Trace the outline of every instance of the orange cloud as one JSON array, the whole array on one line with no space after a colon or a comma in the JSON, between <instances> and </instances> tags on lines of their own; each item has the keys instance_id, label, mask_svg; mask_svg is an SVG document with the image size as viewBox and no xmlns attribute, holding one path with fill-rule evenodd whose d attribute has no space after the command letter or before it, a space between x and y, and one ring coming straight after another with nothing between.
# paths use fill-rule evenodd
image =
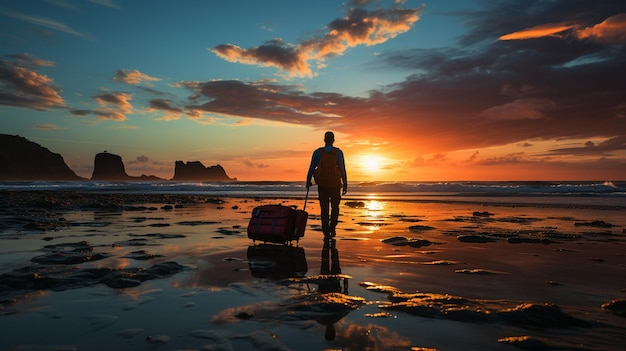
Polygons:
<instances>
[{"instance_id":1,"label":"orange cloud","mask_svg":"<svg viewBox=\"0 0 626 351\"><path fill-rule=\"evenodd\" d=\"M422 7L414 9L403 9L396 6L389 9L381 9L370 11L362 8L350 9L344 18L335 20L328 24L326 33L320 37L308 39L296 46L290 45L279 39L275 39L255 48L245 49L232 44L224 44L216 46L212 50L217 56L231 62L236 62L245 64L276 67L286 72L293 77L310 77L314 76L311 66L316 63L318 67L323 66L322 62L330 58L343 54L348 48L363 45L371 46L383 43L409 30L418 19L422 11Z\"/></svg>"},{"instance_id":2,"label":"orange cloud","mask_svg":"<svg viewBox=\"0 0 626 351\"><path fill-rule=\"evenodd\" d=\"M185 113L182 109L178 107L173 105L170 101L161 99L151 99L149 103L150 107L148 111L163 111L163 116L157 119L164 120L178 120L181 116L185 114Z\"/></svg>"},{"instance_id":3,"label":"orange cloud","mask_svg":"<svg viewBox=\"0 0 626 351\"><path fill-rule=\"evenodd\" d=\"M110 92L108 93L100 94L93 97L100 107L101 109L94 112L100 119L123 121L126 119L126 114L132 113L132 106L130 102L132 99L132 94L121 92Z\"/></svg>"},{"instance_id":4,"label":"orange cloud","mask_svg":"<svg viewBox=\"0 0 626 351\"><path fill-rule=\"evenodd\" d=\"M216 47L212 50L216 55L228 61L252 65L257 65L267 67L273 66L285 71L289 72L291 76L306 76L311 77L313 74L307 62L306 58L295 49L277 38L270 41L263 45L250 49L244 49L238 46L230 44L224 44Z\"/></svg>"},{"instance_id":5,"label":"orange cloud","mask_svg":"<svg viewBox=\"0 0 626 351\"><path fill-rule=\"evenodd\" d=\"M590 27L577 31L578 38L583 39L590 39L607 44L622 44L626 43L626 14L617 14L619 15L611 16L604 21L592 27Z\"/></svg>"},{"instance_id":6,"label":"orange cloud","mask_svg":"<svg viewBox=\"0 0 626 351\"><path fill-rule=\"evenodd\" d=\"M67 128L63 128L55 124L49 123L45 123L43 124L39 124L34 127L34 129L41 130L62 130Z\"/></svg>"},{"instance_id":7,"label":"orange cloud","mask_svg":"<svg viewBox=\"0 0 626 351\"><path fill-rule=\"evenodd\" d=\"M555 103L547 99L539 98L529 98L525 99L518 99L499 106L490 107L482 112L481 116L489 119L498 120L536 119L543 119L546 115L546 111L556 107Z\"/></svg>"},{"instance_id":8,"label":"orange cloud","mask_svg":"<svg viewBox=\"0 0 626 351\"><path fill-rule=\"evenodd\" d=\"M22 54L20 55L10 55L15 61L0 60L0 105L31 108L37 110L44 110L55 107L65 107L65 100L60 96L61 90L53 85L54 80L46 75L37 73L35 70L38 66L54 66L52 62L38 59L29 54Z\"/></svg>"},{"instance_id":9,"label":"orange cloud","mask_svg":"<svg viewBox=\"0 0 626 351\"><path fill-rule=\"evenodd\" d=\"M563 32L570 29L574 27L573 25L562 23L556 23L552 24L548 24L537 26L520 31L504 35L498 38L500 40L522 40L527 39L538 38L548 36L554 36L559 33Z\"/></svg>"},{"instance_id":10,"label":"orange cloud","mask_svg":"<svg viewBox=\"0 0 626 351\"><path fill-rule=\"evenodd\" d=\"M604 21L593 26L584 28L580 28L580 26L575 24L559 23L541 25L501 36L498 40L521 40L553 36L571 29L575 37L579 39L587 39L610 45L617 45L626 43L626 14L619 14L609 17Z\"/></svg>"},{"instance_id":11,"label":"orange cloud","mask_svg":"<svg viewBox=\"0 0 626 351\"><path fill-rule=\"evenodd\" d=\"M159 78L152 77L137 70L132 70L125 69L121 70L116 70L115 73L114 80L123 82L127 84L138 85L142 83L143 81L147 81L146 85L151 86L150 81L159 81Z\"/></svg>"}]
</instances>

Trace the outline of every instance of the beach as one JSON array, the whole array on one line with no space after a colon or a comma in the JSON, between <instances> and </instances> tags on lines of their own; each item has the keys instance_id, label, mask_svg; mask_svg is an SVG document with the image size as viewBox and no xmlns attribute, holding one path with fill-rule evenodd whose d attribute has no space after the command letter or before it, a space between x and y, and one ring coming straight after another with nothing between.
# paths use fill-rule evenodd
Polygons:
<instances>
[{"instance_id":1,"label":"beach","mask_svg":"<svg viewBox=\"0 0 626 351\"><path fill-rule=\"evenodd\" d=\"M0 300L1 350L517 350L623 350L626 330L626 207L527 201L457 197L411 200L375 196L347 196L342 200L340 221L335 239L325 242L319 223L319 207L314 194L309 196L305 207L310 216L304 237L290 245L270 245L247 238L246 230L253 208L264 204L305 205L302 196L273 197L172 194L91 193L78 191L5 191L0 191Z\"/></svg>"}]
</instances>

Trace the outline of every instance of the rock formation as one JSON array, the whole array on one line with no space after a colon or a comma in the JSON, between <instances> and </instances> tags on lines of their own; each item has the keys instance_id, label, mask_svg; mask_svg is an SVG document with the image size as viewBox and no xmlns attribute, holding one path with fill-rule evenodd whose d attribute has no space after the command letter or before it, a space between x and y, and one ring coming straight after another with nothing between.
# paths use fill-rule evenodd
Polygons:
<instances>
[{"instance_id":1,"label":"rock formation","mask_svg":"<svg viewBox=\"0 0 626 351\"><path fill-rule=\"evenodd\" d=\"M0 180L52 180L56 181L77 180L84 180L84 178L77 176L67 165L60 154L56 154L45 148L20 136L15 136L4 134L0 134Z\"/></svg>"},{"instance_id":2,"label":"rock formation","mask_svg":"<svg viewBox=\"0 0 626 351\"><path fill-rule=\"evenodd\" d=\"M140 180L144 181L157 180L163 180L155 176L151 176L141 175L140 177L130 176L126 173L124 164L122 160L121 156L109 153L105 150L104 152L97 154L94 161L94 169L92 175L91 180L125 181L135 181Z\"/></svg>"},{"instance_id":3,"label":"rock formation","mask_svg":"<svg viewBox=\"0 0 626 351\"><path fill-rule=\"evenodd\" d=\"M184 180L205 181L234 181L237 179L228 177L224 169L221 165L217 165L206 167L199 161L191 161L186 163L182 161L175 161L175 172L173 180L178 181Z\"/></svg>"},{"instance_id":4,"label":"rock formation","mask_svg":"<svg viewBox=\"0 0 626 351\"><path fill-rule=\"evenodd\" d=\"M0 134L0 181L16 181L20 180L35 181L78 181L87 179L76 175L65 163L61 155L54 153L43 147L22 137L4 134ZM164 179L151 175L131 176L126 173L124 164L120 156L105 151L95 156L94 167L91 180L122 181L158 181ZM184 162L176 160L174 178L171 180L198 181L236 181L236 178L229 178L221 165L206 167L199 161Z\"/></svg>"},{"instance_id":5,"label":"rock formation","mask_svg":"<svg viewBox=\"0 0 626 351\"><path fill-rule=\"evenodd\" d=\"M92 175L91 180L129 180L130 178L125 171L125 167L120 156L106 152L96 154L94 162L94 169Z\"/></svg>"}]
</instances>

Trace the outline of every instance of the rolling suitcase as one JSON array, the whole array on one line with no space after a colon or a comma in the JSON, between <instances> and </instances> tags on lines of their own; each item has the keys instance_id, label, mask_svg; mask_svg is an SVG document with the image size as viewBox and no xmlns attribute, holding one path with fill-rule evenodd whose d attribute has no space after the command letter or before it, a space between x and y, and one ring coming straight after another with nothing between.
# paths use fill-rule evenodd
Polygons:
<instances>
[{"instance_id":1,"label":"rolling suitcase","mask_svg":"<svg viewBox=\"0 0 626 351\"><path fill-rule=\"evenodd\" d=\"M296 208L277 204L279 205L264 205L253 208L252 215L248 225L247 234L250 239L266 242L279 243L287 243L294 240L298 241L300 237L304 236L308 214L305 210L297 210ZM306 209L306 202L308 198L308 190L304 207Z\"/></svg>"},{"instance_id":2,"label":"rolling suitcase","mask_svg":"<svg viewBox=\"0 0 626 351\"><path fill-rule=\"evenodd\" d=\"M248 225L247 232L250 239L266 242L279 243L286 243L295 239L294 231L295 227L296 210L294 208L277 204L279 205L265 205L259 206L253 209L252 216Z\"/></svg>"}]
</instances>

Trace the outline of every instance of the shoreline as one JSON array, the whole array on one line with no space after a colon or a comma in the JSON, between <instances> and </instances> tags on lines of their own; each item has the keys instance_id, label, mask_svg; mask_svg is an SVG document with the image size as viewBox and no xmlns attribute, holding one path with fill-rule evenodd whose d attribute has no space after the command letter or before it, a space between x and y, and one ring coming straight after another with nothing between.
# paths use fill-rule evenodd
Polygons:
<instances>
[{"instance_id":1,"label":"shoreline","mask_svg":"<svg viewBox=\"0 0 626 351\"><path fill-rule=\"evenodd\" d=\"M266 199L289 200L301 200L305 199L305 194L294 196L278 194L272 195L248 195L234 194L230 195L217 193L191 194L187 192L156 192L148 193L128 192L112 190L103 191L81 190L0 190L0 206L12 206L12 202L17 202L19 206L71 208L79 208L92 205L99 206L123 206L123 203L143 203L192 204L230 199L246 199L250 201L261 201ZM343 197L343 201L365 201L372 200L417 203L466 204L498 206L586 209L609 210L615 211L626 210L626 205L607 204L561 203L550 203L549 199L576 199L580 201L608 198L604 195L554 194L545 195L523 194L525 195L492 193L487 196L480 193L465 193L463 194L382 195L370 194L349 194ZM543 199L543 201L527 202L515 202L524 199ZM308 201L316 200L315 195L315 189L313 189ZM497 201L503 198L509 199L509 201Z\"/></svg>"}]
</instances>

